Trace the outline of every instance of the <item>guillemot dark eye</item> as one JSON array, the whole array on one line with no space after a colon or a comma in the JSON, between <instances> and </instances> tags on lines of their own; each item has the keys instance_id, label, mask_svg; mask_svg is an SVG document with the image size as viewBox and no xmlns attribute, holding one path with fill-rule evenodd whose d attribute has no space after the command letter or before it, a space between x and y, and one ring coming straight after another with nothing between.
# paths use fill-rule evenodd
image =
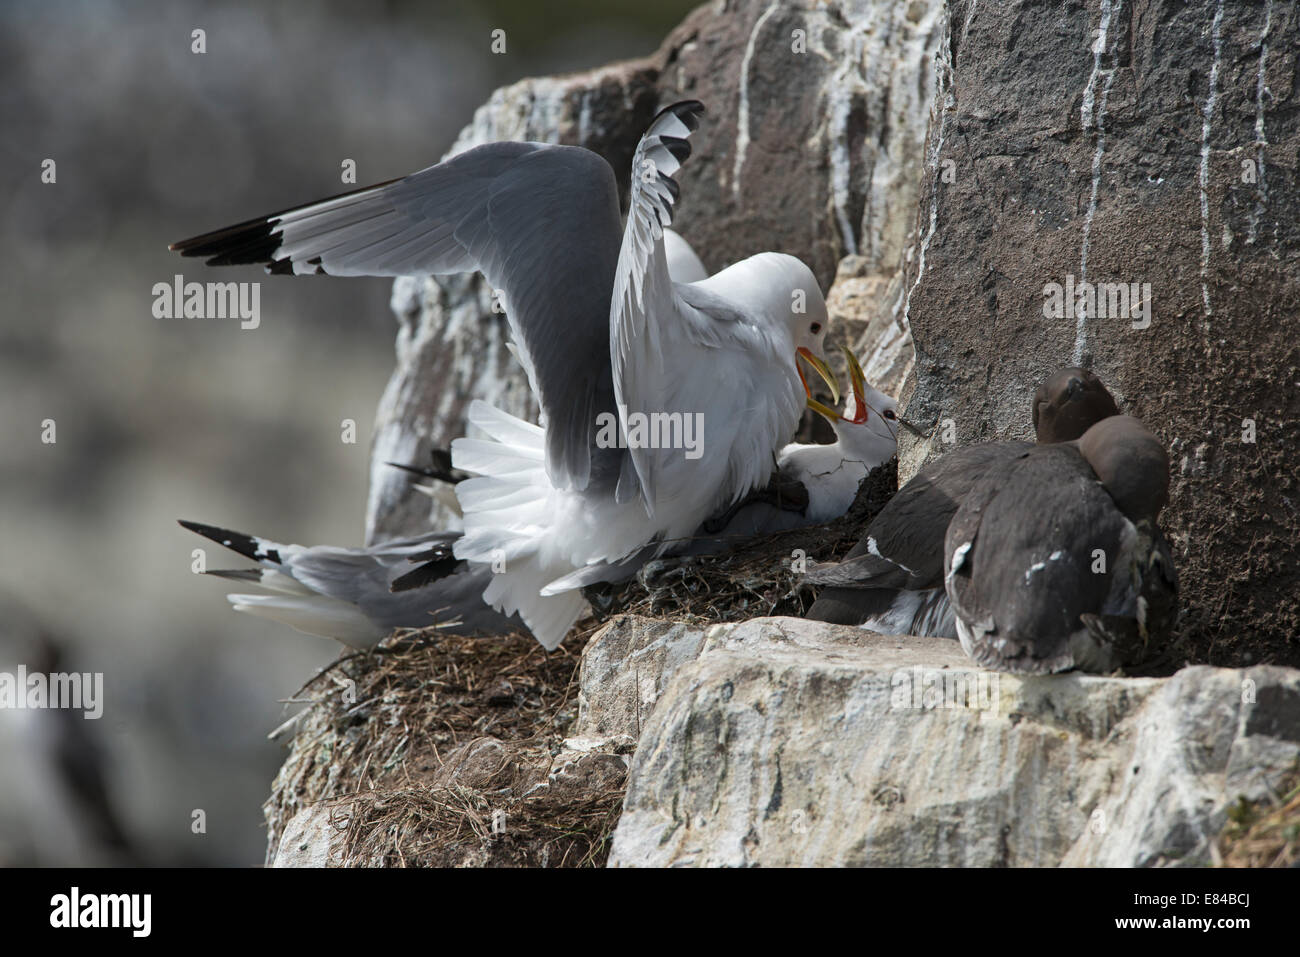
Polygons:
<instances>
[{"instance_id":1,"label":"guillemot dark eye","mask_svg":"<svg viewBox=\"0 0 1300 957\"><path fill-rule=\"evenodd\" d=\"M814 336L821 332L822 326L820 322L814 322L811 326L811 332Z\"/></svg>"}]
</instances>

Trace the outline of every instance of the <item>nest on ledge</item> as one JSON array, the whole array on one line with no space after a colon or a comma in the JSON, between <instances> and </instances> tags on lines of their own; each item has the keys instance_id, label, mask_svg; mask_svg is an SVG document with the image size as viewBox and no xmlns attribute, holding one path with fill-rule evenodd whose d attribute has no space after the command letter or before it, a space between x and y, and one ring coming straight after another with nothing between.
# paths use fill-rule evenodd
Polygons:
<instances>
[{"instance_id":1,"label":"nest on ledge","mask_svg":"<svg viewBox=\"0 0 1300 957\"><path fill-rule=\"evenodd\" d=\"M318 828L331 827L328 864L335 866L602 866L622 803L626 761L595 754L554 768L567 729L576 715L579 661L592 627L571 637L564 647L548 654L530 636L459 637L429 629L400 632L373 651L345 655L308 682L292 701L309 705L292 720L296 732L264 808L268 831L268 864L274 860L288 821L299 811L310 806L322 815Z\"/></svg>"},{"instance_id":2,"label":"nest on ledge","mask_svg":"<svg viewBox=\"0 0 1300 957\"><path fill-rule=\"evenodd\" d=\"M863 480L848 514L828 524L798 528L768 536L744 540L726 552L651 562L634 578L622 583L589 585L583 592L599 622L621 614L668 618L694 623L736 622L758 617L779 616L803 617L814 597L807 589L798 588L799 562L815 563L839 559L857 543L861 533L897 490L897 459L893 459L871 471Z\"/></svg>"},{"instance_id":3,"label":"nest on ledge","mask_svg":"<svg viewBox=\"0 0 1300 957\"><path fill-rule=\"evenodd\" d=\"M309 681L289 703L307 705L281 728L294 735L264 811L268 829L268 865L275 859L290 820L301 810L312 808L312 840L328 837L327 864L341 866L604 866L625 791L627 756L619 751L575 751L564 742L577 716L579 666L584 645L608 618L625 613L695 622L728 622L769 615L801 615L811 599L798 590L796 560L823 561L841 557L896 489L896 463L891 461L864 478L848 516L835 522L748 540L723 553L654 563L636 580L586 589L593 611L555 652L546 652L530 636L461 637L430 629L400 631L372 651L344 655Z\"/></svg>"}]
</instances>

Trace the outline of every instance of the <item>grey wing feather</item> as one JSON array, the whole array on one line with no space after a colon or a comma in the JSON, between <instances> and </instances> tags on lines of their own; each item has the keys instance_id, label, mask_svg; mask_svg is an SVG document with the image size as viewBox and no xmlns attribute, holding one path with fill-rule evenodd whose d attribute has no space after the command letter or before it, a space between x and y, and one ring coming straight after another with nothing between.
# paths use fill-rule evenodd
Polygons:
<instances>
[{"instance_id":1,"label":"grey wing feather","mask_svg":"<svg viewBox=\"0 0 1300 957\"><path fill-rule=\"evenodd\" d=\"M490 635L516 632L527 633L526 627L518 617L504 615L487 605L481 597L491 580L493 570L488 565L472 566L463 564L457 571L420 588L394 594L387 590L372 592L361 597L357 603L361 611L386 629L401 627L422 627L441 622L455 622L442 627L452 634Z\"/></svg>"},{"instance_id":2,"label":"grey wing feather","mask_svg":"<svg viewBox=\"0 0 1300 957\"><path fill-rule=\"evenodd\" d=\"M704 106L696 101L685 101L669 106L656 116L634 152L628 215L619 250L610 311L609 359L619 412L648 412L644 386L637 377L642 362L662 362L660 325L674 320L671 313L684 305L670 275L663 241L664 229L672 223L672 209L679 191L673 176L690 153L688 138L697 127ZM625 502L639 495L648 512L653 509L654 456L645 448L635 448L624 458L616 493L617 501Z\"/></svg>"},{"instance_id":3,"label":"grey wing feather","mask_svg":"<svg viewBox=\"0 0 1300 957\"><path fill-rule=\"evenodd\" d=\"M803 584L816 586L845 588L858 590L879 589L905 589L911 587L924 587L919 577L913 574L906 568L885 558L867 554L845 559L839 562L827 562L816 565L809 569L802 579Z\"/></svg>"},{"instance_id":4,"label":"grey wing feather","mask_svg":"<svg viewBox=\"0 0 1300 957\"><path fill-rule=\"evenodd\" d=\"M210 264L264 263L271 272L390 276L432 274L481 270L493 287L503 291L511 332L536 372L540 404L548 420L547 470L556 487L583 489L590 479L598 413L615 411L609 359L610 305L621 233L617 188L612 170L602 158L586 149L533 143L496 143L480 146L405 178L257 219L172 245L181 255L206 257Z\"/></svg>"},{"instance_id":5,"label":"grey wing feather","mask_svg":"<svg viewBox=\"0 0 1300 957\"><path fill-rule=\"evenodd\" d=\"M351 549L322 546L307 549L287 561L286 570L295 579L321 594L360 605L368 598L391 593L391 581L415 567L408 562L407 553L401 550Z\"/></svg>"},{"instance_id":6,"label":"grey wing feather","mask_svg":"<svg viewBox=\"0 0 1300 957\"><path fill-rule=\"evenodd\" d=\"M378 637L396 627L421 627L458 618L460 623L447 628L454 633L495 634L526 630L517 616L505 616L485 605L481 596L491 579L491 567L472 568L462 561L419 588L393 593L391 583L415 567L411 562L425 560L432 550L450 548L460 533L436 532L392 540L363 548L287 545L223 528L182 521L181 525L259 563L259 568L243 570L215 570L209 573L230 580L254 582L271 591L298 596L318 595L355 605L377 628Z\"/></svg>"},{"instance_id":7,"label":"grey wing feather","mask_svg":"<svg viewBox=\"0 0 1300 957\"><path fill-rule=\"evenodd\" d=\"M673 286L676 297L682 302L720 323L734 323L744 321L745 317L744 313L728 300L708 289L691 284L674 282Z\"/></svg>"},{"instance_id":8,"label":"grey wing feather","mask_svg":"<svg viewBox=\"0 0 1300 957\"><path fill-rule=\"evenodd\" d=\"M944 586L944 538L950 522L968 493L986 474L1027 453L1031 446L1021 442L999 442L966 446L948 453L924 468L898 491L873 520L857 545L838 564L826 563L811 570L804 579L808 584L857 589L878 588L920 590Z\"/></svg>"},{"instance_id":9,"label":"grey wing feather","mask_svg":"<svg viewBox=\"0 0 1300 957\"><path fill-rule=\"evenodd\" d=\"M457 620L458 624L446 627L449 632L471 634L498 634L525 629L518 617L502 615L485 604L481 596L491 579L491 566L470 567L466 562L455 562L446 572L416 588L393 592L392 583L413 569L412 559L421 560L432 546L452 546L458 533L437 532L360 549L321 547L307 549L288 561L288 571L299 581L324 595L355 604L363 614L385 630L401 627L423 627L439 622Z\"/></svg>"}]
</instances>

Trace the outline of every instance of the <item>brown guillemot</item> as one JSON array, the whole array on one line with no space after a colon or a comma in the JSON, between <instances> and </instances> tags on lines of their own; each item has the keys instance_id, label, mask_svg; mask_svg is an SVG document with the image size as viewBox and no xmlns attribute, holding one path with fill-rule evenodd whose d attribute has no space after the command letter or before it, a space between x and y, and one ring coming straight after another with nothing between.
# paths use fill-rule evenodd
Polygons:
<instances>
[{"instance_id":1,"label":"brown guillemot","mask_svg":"<svg viewBox=\"0 0 1300 957\"><path fill-rule=\"evenodd\" d=\"M947 529L944 551L945 584L962 647L981 666L1014 673L1042 674L1076 668L1105 672L1141 659L1150 641L1166 635L1176 619L1176 575L1169 547L1156 521L1168 498L1168 459L1162 443L1136 418L1114 415L1092 426L1078 441L1034 447L986 474L969 492Z\"/></svg>"},{"instance_id":2,"label":"brown guillemot","mask_svg":"<svg viewBox=\"0 0 1300 957\"><path fill-rule=\"evenodd\" d=\"M809 619L862 626L885 633L959 637L944 583L944 536L967 493L989 473L1034 447L1016 440L962 446L925 467L903 486L871 523L857 545L840 562L817 565L804 577L804 584L825 586L805 617ZM1092 424L1119 413L1117 405L1101 380L1089 370L1071 367L1055 372L1037 387L1030 411L1040 446L1078 439Z\"/></svg>"}]
</instances>

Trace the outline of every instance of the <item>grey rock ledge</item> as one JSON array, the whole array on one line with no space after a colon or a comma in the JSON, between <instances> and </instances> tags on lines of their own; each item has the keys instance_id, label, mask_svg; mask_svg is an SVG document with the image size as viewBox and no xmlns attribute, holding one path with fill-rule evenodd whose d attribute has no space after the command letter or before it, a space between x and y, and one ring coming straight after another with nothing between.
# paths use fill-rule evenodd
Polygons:
<instances>
[{"instance_id":1,"label":"grey rock ledge","mask_svg":"<svg viewBox=\"0 0 1300 957\"><path fill-rule=\"evenodd\" d=\"M797 866L801 865L1090 866L1198 865L1212 863L1214 841L1237 798L1261 800L1300 757L1300 670L1266 666L1237 670L1197 666L1160 679L1078 675L1019 677L976 669L953 640L890 636L800 619L772 618L707 627L629 617L613 621L584 652L578 733L597 738L637 733L624 811L614 838L610 866Z\"/></svg>"}]
</instances>

